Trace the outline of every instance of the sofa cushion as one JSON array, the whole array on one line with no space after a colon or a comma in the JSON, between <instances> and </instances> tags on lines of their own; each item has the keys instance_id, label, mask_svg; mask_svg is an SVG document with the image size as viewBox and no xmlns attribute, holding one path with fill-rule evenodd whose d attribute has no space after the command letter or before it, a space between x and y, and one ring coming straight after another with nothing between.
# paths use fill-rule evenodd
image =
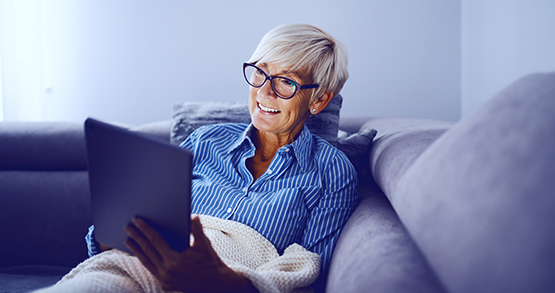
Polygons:
<instances>
[{"instance_id":1,"label":"sofa cushion","mask_svg":"<svg viewBox=\"0 0 555 293\"><path fill-rule=\"evenodd\" d=\"M411 238L383 193L370 182L364 181L359 189L362 197L361 202L343 229L332 258L327 284L326 292L363 292L386 293L411 292L446 292L420 251Z\"/></svg>"},{"instance_id":2,"label":"sofa cushion","mask_svg":"<svg viewBox=\"0 0 555 293\"><path fill-rule=\"evenodd\" d=\"M373 177L378 185L386 194L390 194L399 181L401 177L412 164L417 157L431 144L446 131L451 127L453 123L435 120L403 118L372 118L362 126L362 129L374 128L378 130L379 134L374 141L368 163L372 171Z\"/></svg>"},{"instance_id":3,"label":"sofa cushion","mask_svg":"<svg viewBox=\"0 0 555 293\"><path fill-rule=\"evenodd\" d=\"M92 221L87 171L0 171L0 214L4 223L0 226L0 268L9 266L37 264L66 266L71 267L76 265L87 258L87 250L84 238Z\"/></svg>"},{"instance_id":4,"label":"sofa cushion","mask_svg":"<svg viewBox=\"0 0 555 293\"><path fill-rule=\"evenodd\" d=\"M184 102L173 105L173 124L171 132L171 143L175 144L179 144L185 140L189 134L203 125L219 123L250 123L250 114L246 103L201 102ZM307 119L306 124L311 133L319 136L325 139L334 145L336 144L339 124L339 115L342 102L342 95L335 95L326 108L316 115L312 115Z\"/></svg>"},{"instance_id":5,"label":"sofa cushion","mask_svg":"<svg viewBox=\"0 0 555 293\"><path fill-rule=\"evenodd\" d=\"M172 125L172 121L168 119L168 120L161 121L150 123L140 125L128 128L131 131L139 132L156 139L166 142L170 142L170 136Z\"/></svg>"},{"instance_id":6,"label":"sofa cushion","mask_svg":"<svg viewBox=\"0 0 555 293\"><path fill-rule=\"evenodd\" d=\"M398 185L387 194L401 219L449 292L555 292L555 228L555 85L555 73L532 75L519 80L482 106L478 111L463 119L425 150L402 176Z\"/></svg>"},{"instance_id":7,"label":"sofa cushion","mask_svg":"<svg viewBox=\"0 0 555 293\"><path fill-rule=\"evenodd\" d=\"M0 170L86 170L86 163L85 146L83 126L79 123L59 122L0 122L0 136L2 139L0 142Z\"/></svg>"},{"instance_id":8,"label":"sofa cushion","mask_svg":"<svg viewBox=\"0 0 555 293\"><path fill-rule=\"evenodd\" d=\"M220 123L250 123L250 115L248 109L247 104L243 103L206 102L205 102L185 102L181 103L177 103L173 105L173 113L172 117L173 121L170 140L172 144L180 145L193 131L204 125Z\"/></svg>"},{"instance_id":9,"label":"sofa cushion","mask_svg":"<svg viewBox=\"0 0 555 293\"><path fill-rule=\"evenodd\" d=\"M361 127L365 124L365 123L372 119L371 117L350 117L342 116L340 120L339 127L339 129L348 133L355 133L365 129Z\"/></svg>"},{"instance_id":10,"label":"sofa cushion","mask_svg":"<svg viewBox=\"0 0 555 293\"><path fill-rule=\"evenodd\" d=\"M0 293L19 293L30 292L53 285L72 269L69 267L34 265L29 265L27 266L19 266L4 268L0 268Z\"/></svg>"}]
</instances>

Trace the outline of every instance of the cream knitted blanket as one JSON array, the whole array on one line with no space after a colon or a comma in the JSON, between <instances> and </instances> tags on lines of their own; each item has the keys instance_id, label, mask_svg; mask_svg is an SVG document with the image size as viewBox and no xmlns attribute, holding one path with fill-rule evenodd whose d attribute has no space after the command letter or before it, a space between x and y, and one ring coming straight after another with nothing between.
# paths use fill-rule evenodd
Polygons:
<instances>
[{"instance_id":1,"label":"cream knitted blanket","mask_svg":"<svg viewBox=\"0 0 555 293\"><path fill-rule=\"evenodd\" d=\"M320 266L320 256L308 251L298 244L294 244L288 247L281 256L269 241L252 228L238 222L202 215L200 217L205 235L209 238L214 249L225 264L235 271L245 275L260 292L311 292L310 286L318 277ZM66 275L54 286L38 291L42 293L55 292L163 292L153 276L140 262L137 258L118 250L110 250L84 261Z\"/></svg>"}]
</instances>

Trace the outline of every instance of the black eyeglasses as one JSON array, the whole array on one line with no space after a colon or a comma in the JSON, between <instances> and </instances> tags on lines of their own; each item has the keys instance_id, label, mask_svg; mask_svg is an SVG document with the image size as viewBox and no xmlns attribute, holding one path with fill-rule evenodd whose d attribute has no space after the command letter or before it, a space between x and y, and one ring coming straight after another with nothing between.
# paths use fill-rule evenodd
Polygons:
<instances>
[{"instance_id":1,"label":"black eyeglasses","mask_svg":"<svg viewBox=\"0 0 555 293\"><path fill-rule=\"evenodd\" d=\"M319 84L301 85L293 80L288 78L277 76L269 76L261 69L252 64L248 63L243 63L243 71L245 79L250 86L258 88L263 86L267 80L270 80L272 89L277 96L283 99L289 99L295 96L299 90L304 89L318 88Z\"/></svg>"}]
</instances>

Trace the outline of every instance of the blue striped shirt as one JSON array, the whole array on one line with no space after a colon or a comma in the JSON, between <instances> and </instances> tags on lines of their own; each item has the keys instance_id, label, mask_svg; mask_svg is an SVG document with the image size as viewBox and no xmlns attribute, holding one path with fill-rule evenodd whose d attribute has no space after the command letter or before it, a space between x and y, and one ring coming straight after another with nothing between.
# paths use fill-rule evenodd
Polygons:
<instances>
[{"instance_id":1,"label":"blue striped shirt","mask_svg":"<svg viewBox=\"0 0 555 293\"><path fill-rule=\"evenodd\" d=\"M255 181L246 166L246 160L254 156L255 147L249 135L254 126L245 124L217 124L202 127L191 134L181 146L193 152L194 162L192 189L192 213L203 214L236 221L250 226L268 239L277 249L280 254L291 244L298 243L307 249L320 255L322 260L322 278L326 275L333 250L343 226L358 204L360 197L357 191L357 179L356 172L346 155L318 136L312 135L306 126L293 143L283 146L278 150L265 173ZM87 236L90 256L98 253L91 230Z\"/></svg>"}]
</instances>

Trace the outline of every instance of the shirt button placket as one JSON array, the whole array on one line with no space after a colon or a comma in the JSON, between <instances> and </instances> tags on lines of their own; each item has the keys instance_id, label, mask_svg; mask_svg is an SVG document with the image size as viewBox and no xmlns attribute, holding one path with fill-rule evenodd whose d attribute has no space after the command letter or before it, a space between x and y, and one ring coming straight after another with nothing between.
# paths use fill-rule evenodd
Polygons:
<instances>
[{"instance_id":1,"label":"shirt button placket","mask_svg":"<svg viewBox=\"0 0 555 293\"><path fill-rule=\"evenodd\" d=\"M244 193L245 191L245 196L247 195L248 191L248 187L244 187L242 190ZM233 210L230 206L226 211L228 214L231 214Z\"/></svg>"}]
</instances>

